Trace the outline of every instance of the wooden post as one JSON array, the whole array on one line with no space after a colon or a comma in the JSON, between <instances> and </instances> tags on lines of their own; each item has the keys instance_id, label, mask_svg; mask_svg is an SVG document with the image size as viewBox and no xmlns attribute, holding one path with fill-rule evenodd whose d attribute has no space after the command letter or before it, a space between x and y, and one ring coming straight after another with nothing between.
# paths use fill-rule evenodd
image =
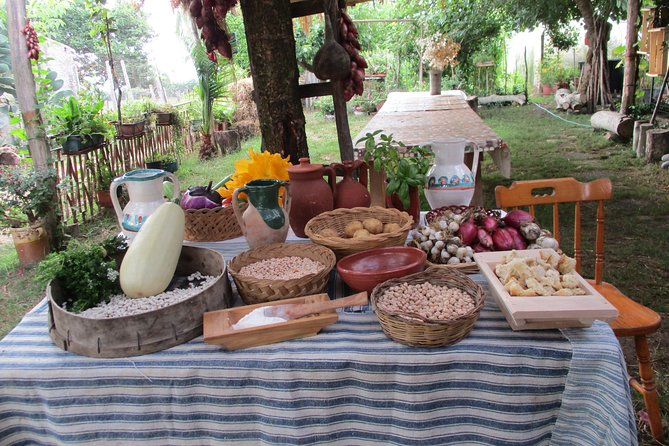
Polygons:
<instances>
[{"instance_id":1,"label":"wooden post","mask_svg":"<svg viewBox=\"0 0 669 446\"><path fill-rule=\"evenodd\" d=\"M634 94L636 85L637 61L637 45L638 27L637 22L639 17L640 7L640 0L628 0L627 11L627 28L625 58L623 87L620 112L625 115L628 114L628 107L634 103Z\"/></svg>"},{"instance_id":2,"label":"wooden post","mask_svg":"<svg viewBox=\"0 0 669 446\"><path fill-rule=\"evenodd\" d=\"M652 129L646 133L645 161L652 162L660 161L663 155L669 152L669 129Z\"/></svg>"},{"instance_id":3,"label":"wooden post","mask_svg":"<svg viewBox=\"0 0 669 446\"><path fill-rule=\"evenodd\" d=\"M646 139L647 137L646 135L649 130L653 129L654 125L650 123L640 124L639 135L639 140L636 149L636 155L640 158L644 158L645 156Z\"/></svg>"},{"instance_id":4,"label":"wooden post","mask_svg":"<svg viewBox=\"0 0 669 446\"><path fill-rule=\"evenodd\" d=\"M28 141L30 153L36 168L47 168L51 162L50 156L46 141L42 118L38 108L35 89L35 82L27 52L26 36L19 31L24 27L26 21L24 0L7 0L7 25L10 42L12 69L14 75L17 97Z\"/></svg>"},{"instance_id":5,"label":"wooden post","mask_svg":"<svg viewBox=\"0 0 669 446\"><path fill-rule=\"evenodd\" d=\"M332 85L334 110L338 141L341 160L353 160L353 144L348 121L348 115L346 103L343 93L344 89L343 82L339 81L331 81ZM338 25L339 14L337 1L333 0L324 0L324 6L327 5L324 9L325 14L330 16L335 41L340 42L340 28Z\"/></svg>"},{"instance_id":6,"label":"wooden post","mask_svg":"<svg viewBox=\"0 0 669 446\"><path fill-rule=\"evenodd\" d=\"M7 0L7 28L9 39L13 75L14 75L17 98L24 126L28 139L29 150L36 170L47 169L53 164L48 147L42 119L37 103L34 78L28 53L25 35L20 31L25 25L26 21L25 4L24 0ZM52 206L45 219L45 225L51 248L58 248L61 241L60 234L58 230L59 222L55 210L58 200L54 182Z\"/></svg>"},{"instance_id":7,"label":"wooden post","mask_svg":"<svg viewBox=\"0 0 669 446\"><path fill-rule=\"evenodd\" d=\"M646 121L639 120L634 122L633 137L632 150L636 153L639 142L640 129L641 124L647 123L647 121Z\"/></svg>"}]
</instances>

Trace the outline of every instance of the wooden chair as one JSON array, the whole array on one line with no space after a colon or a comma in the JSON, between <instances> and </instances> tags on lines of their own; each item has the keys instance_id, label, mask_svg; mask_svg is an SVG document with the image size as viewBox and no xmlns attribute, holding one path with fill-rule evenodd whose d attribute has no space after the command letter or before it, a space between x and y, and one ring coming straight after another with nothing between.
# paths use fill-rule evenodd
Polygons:
<instances>
[{"instance_id":1,"label":"wooden chair","mask_svg":"<svg viewBox=\"0 0 669 446\"><path fill-rule=\"evenodd\" d=\"M560 240L559 203L569 203L574 205L574 254L577 272L581 271L581 202L597 202L595 252L595 279L589 281L619 312L619 316L610 324L616 337L634 337L636 353L639 364L640 383L636 378L630 378L630 386L642 394L650 421L651 435L660 442L663 437L662 426L657 391L655 386L647 336L657 331L661 324L661 318L656 312L632 300L612 285L603 281L604 255L604 201L612 197L612 183L608 178L599 179L586 183L582 183L573 178L558 178L526 181L515 181L510 187L496 186L495 193L497 206L506 209L526 208L534 216L537 205L552 205L553 234L555 239Z\"/></svg>"}]
</instances>

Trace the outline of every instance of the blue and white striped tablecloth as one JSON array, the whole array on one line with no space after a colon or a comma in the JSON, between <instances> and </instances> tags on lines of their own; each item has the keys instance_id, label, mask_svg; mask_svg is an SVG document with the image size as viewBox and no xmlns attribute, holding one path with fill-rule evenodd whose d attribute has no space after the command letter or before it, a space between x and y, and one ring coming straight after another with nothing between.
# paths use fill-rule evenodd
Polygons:
<instances>
[{"instance_id":1,"label":"blue and white striped tablecloth","mask_svg":"<svg viewBox=\"0 0 669 446\"><path fill-rule=\"evenodd\" d=\"M155 354L121 359L92 359L65 352L54 346L48 336L46 302L39 304L0 344L0 444L131 444L180 445L235 444L450 445L484 444L497 445L631 445L638 443L625 367L618 342L607 325L601 322L587 329L512 332L495 303L488 300L471 335L455 345L436 349L411 348L386 339L374 314L341 312L339 322L324 329L318 336L232 352L202 342L202 338Z\"/></svg>"}]
</instances>

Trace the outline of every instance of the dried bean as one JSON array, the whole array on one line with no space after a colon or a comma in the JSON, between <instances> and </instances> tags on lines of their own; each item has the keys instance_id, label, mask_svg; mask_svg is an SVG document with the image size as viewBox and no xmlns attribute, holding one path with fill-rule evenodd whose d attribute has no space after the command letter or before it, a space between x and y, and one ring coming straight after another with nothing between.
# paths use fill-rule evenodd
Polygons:
<instances>
[{"instance_id":1,"label":"dried bean","mask_svg":"<svg viewBox=\"0 0 669 446\"><path fill-rule=\"evenodd\" d=\"M257 279L274 280L287 280L300 278L310 274L314 274L319 272L325 268L323 264L312 259L294 256L288 256L286 257L272 258L253 263L240 268L239 275L252 277Z\"/></svg>"}]
</instances>

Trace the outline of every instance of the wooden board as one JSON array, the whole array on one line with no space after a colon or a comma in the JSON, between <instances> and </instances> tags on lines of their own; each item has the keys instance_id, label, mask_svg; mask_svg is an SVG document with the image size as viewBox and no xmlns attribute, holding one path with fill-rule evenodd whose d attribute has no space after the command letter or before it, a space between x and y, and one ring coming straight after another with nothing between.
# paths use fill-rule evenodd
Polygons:
<instances>
[{"instance_id":1,"label":"wooden board","mask_svg":"<svg viewBox=\"0 0 669 446\"><path fill-rule=\"evenodd\" d=\"M582 277L576 273L581 287L587 295L571 296L511 296L504 288L501 282L494 272L495 266L500 263L503 256L507 255L510 251L475 253L474 258L483 274L489 282L491 292L513 330L589 327L596 320L612 321L618 315L618 311ZM540 250L515 251L522 257L539 257Z\"/></svg>"},{"instance_id":2,"label":"wooden board","mask_svg":"<svg viewBox=\"0 0 669 446\"><path fill-rule=\"evenodd\" d=\"M284 322L235 330L230 327L247 314L259 307L293 303L312 303L329 299L328 294L319 294L275 301L275 302L250 305L205 313L203 318L204 332L204 342L210 344L218 344L229 350L233 350L257 346L316 335L322 328L338 321L338 315L335 309L302 318Z\"/></svg>"}]
</instances>

